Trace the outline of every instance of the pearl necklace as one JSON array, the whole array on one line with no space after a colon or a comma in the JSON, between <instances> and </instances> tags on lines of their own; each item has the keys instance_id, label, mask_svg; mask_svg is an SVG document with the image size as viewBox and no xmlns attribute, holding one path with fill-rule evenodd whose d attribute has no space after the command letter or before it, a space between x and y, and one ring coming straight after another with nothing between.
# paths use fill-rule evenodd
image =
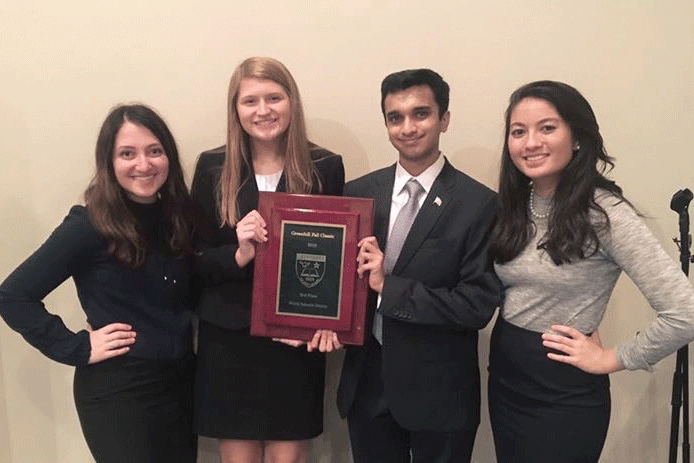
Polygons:
<instances>
[{"instance_id":1,"label":"pearl necklace","mask_svg":"<svg viewBox=\"0 0 694 463\"><path fill-rule=\"evenodd\" d=\"M535 211L534 204L534 195L535 197L534 184L531 188L531 190L529 198L529 208L532 216L539 219L545 219L549 217L550 213L549 211L543 214L540 214Z\"/></svg>"}]
</instances>

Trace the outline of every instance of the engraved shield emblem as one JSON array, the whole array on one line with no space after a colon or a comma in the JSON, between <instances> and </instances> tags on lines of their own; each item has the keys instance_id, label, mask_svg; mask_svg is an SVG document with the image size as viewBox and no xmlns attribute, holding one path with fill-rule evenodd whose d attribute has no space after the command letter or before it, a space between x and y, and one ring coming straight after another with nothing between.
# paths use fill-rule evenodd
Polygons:
<instances>
[{"instance_id":1,"label":"engraved shield emblem","mask_svg":"<svg viewBox=\"0 0 694 463\"><path fill-rule=\"evenodd\" d=\"M326 264L326 256L316 254L296 253L296 260L295 269L297 277L301 284L307 288L312 288L319 284L324 277Z\"/></svg>"}]
</instances>

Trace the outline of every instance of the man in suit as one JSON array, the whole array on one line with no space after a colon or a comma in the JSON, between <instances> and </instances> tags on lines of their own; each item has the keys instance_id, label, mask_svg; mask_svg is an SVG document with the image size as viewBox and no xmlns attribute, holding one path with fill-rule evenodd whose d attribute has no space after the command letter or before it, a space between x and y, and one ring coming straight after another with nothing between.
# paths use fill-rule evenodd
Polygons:
<instances>
[{"instance_id":1,"label":"man in suit","mask_svg":"<svg viewBox=\"0 0 694 463\"><path fill-rule=\"evenodd\" d=\"M368 278L370 288L369 313L374 318L374 332L361 348L348 348L338 392L338 407L342 416L347 418L355 463L452 462L469 461L480 416L480 386L477 349L478 331L488 323L500 301L500 287L487 254L487 238L495 215L496 201L494 192L453 167L439 151L439 138L448 128L450 116L448 109L449 86L440 75L426 68L393 73L383 80L381 105L390 141L398 152L398 163L345 184L344 195L375 199L374 235L359 242L358 269L359 277Z\"/></svg>"}]
</instances>

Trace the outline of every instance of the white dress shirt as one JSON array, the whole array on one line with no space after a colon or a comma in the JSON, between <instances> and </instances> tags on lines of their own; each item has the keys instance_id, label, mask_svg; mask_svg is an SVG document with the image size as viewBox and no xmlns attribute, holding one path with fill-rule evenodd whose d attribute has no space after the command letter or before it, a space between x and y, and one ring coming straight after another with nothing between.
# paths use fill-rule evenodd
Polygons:
<instances>
[{"instance_id":1,"label":"white dress shirt","mask_svg":"<svg viewBox=\"0 0 694 463\"><path fill-rule=\"evenodd\" d=\"M397 216L403 206L407 203L409 196L404 186L411 178L415 178L425 190L425 194L421 195L419 207L421 208L435 180L438 176L443 168L445 163L445 157L440 153L436 161L418 176L414 177L405 170L399 162L396 165L395 177L394 181L389 222L388 234L390 235L393 226ZM379 294L377 300L377 307L381 305L381 295Z\"/></svg>"},{"instance_id":2,"label":"white dress shirt","mask_svg":"<svg viewBox=\"0 0 694 463\"><path fill-rule=\"evenodd\" d=\"M409 196L407 192L404 188L405 184L412 178L416 179L424 189L425 194L421 195L419 207L423 204L435 180L443 168L445 162L444 156L440 153L436 161L418 176L414 177L405 170L398 161L396 167L389 220L388 236L390 236L391 231L397 216L403 206L407 203Z\"/></svg>"},{"instance_id":3,"label":"white dress shirt","mask_svg":"<svg viewBox=\"0 0 694 463\"><path fill-rule=\"evenodd\" d=\"M256 181L259 191L268 192L275 192L281 178L283 170L279 170L278 172L271 174L263 175L255 174Z\"/></svg>"}]
</instances>

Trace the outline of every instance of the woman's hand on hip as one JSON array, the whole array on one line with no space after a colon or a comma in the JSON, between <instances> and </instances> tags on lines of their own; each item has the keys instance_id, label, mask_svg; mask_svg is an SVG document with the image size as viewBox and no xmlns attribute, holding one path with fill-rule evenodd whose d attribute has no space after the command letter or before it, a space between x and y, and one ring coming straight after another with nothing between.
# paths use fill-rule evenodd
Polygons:
<instances>
[{"instance_id":1,"label":"woman's hand on hip","mask_svg":"<svg viewBox=\"0 0 694 463\"><path fill-rule=\"evenodd\" d=\"M123 323L112 323L97 330L93 330L90 325L88 329L90 336L91 351L88 364L91 364L103 361L118 356L126 354L130 350L129 346L135 343L136 339L136 335L131 326Z\"/></svg>"},{"instance_id":2,"label":"woman's hand on hip","mask_svg":"<svg viewBox=\"0 0 694 463\"><path fill-rule=\"evenodd\" d=\"M624 368L616 357L614 349L604 349L597 330L588 336L571 327L563 325L552 325L552 330L559 334L546 333L542 334L543 346L561 353L548 352L547 356L552 360L569 364L589 373L596 374L605 374L619 371Z\"/></svg>"}]
</instances>

